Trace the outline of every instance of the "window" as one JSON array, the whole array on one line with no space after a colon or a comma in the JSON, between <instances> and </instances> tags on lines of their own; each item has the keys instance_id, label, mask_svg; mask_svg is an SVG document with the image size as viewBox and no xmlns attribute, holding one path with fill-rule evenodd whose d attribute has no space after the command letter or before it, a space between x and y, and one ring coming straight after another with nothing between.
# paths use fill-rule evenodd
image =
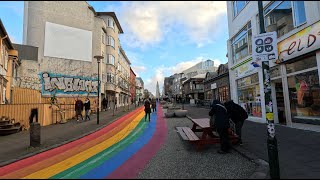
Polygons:
<instances>
[{"instance_id":1,"label":"window","mask_svg":"<svg viewBox=\"0 0 320 180\"><path fill-rule=\"evenodd\" d=\"M306 19L305 10L304 1L292 1L294 10L295 22L295 26L298 26L304 23L305 21L306 23Z\"/></svg>"},{"instance_id":2,"label":"window","mask_svg":"<svg viewBox=\"0 0 320 180\"><path fill-rule=\"evenodd\" d=\"M6 47L4 47L4 69L7 70L8 62L8 51Z\"/></svg>"},{"instance_id":3,"label":"window","mask_svg":"<svg viewBox=\"0 0 320 180\"><path fill-rule=\"evenodd\" d=\"M256 74L242 78L238 80L237 81L237 86L239 105L240 105L247 111L248 115L258 117L262 117L261 107L260 90L259 84L258 73L256 73Z\"/></svg>"},{"instance_id":4,"label":"window","mask_svg":"<svg viewBox=\"0 0 320 180\"><path fill-rule=\"evenodd\" d=\"M109 54L108 54L107 58L108 56L107 61L107 62L105 63L110 64L114 65L115 63L115 57L113 55Z\"/></svg>"},{"instance_id":5,"label":"window","mask_svg":"<svg viewBox=\"0 0 320 180\"><path fill-rule=\"evenodd\" d=\"M107 82L111 83L115 83L115 79L114 74L110 73L107 73Z\"/></svg>"},{"instance_id":6,"label":"window","mask_svg":"<svg viewBox=\"0 0 320 180\"><path fill-rule=\"evenodd\" d=\"M252 35L251 26L251 22L249 22L236 36L231 39L232 53L233 63L239 62L241 60L245 57L252 53Z\"/></svg>"},{"instance_id":7,"label":"window","mask_svg":"<svg viewBox=\"0 0 320 180\"><path fill-rule=\"evenodd\" d=\"M105 33L106 32L102 31L102 43L105 44Z\"/></svg>"},{"instance_id":8,"label":"window","mask_svg":"<svg viewBox=\"0 0 320 180\"><path fill-rule=\"evenodd\" d=\"M249 1L233 1L233 14L235 18L239 13L245 6Z\"/></svg>"},{"instance_id":9,"label":"window","mask_svg":"<svg viewBox=\"0 0 320 180\"><path fill-rule=\"evenodd\" d=\"M114 23L112 18L108 18L107 26L113 28L114 30Z\"/></svg>"},{"instance_id":10,"label":"window","mask_svg":"<svg viewBox=\"0 0 320 180\"><path fill-rule=\"evenodd\" d=\"M115 45L115 42L113 37L111 36L107 36L107 45L109 45L113 47L114 49Z\"/></svg>"},{"instance_id":11,"label":"window","mask_svg":"<svg viewBox=\"0 0 320 180\"><path fill-rule=\"evenodd\" d=\"M219 98L220 102L227 102L225 101L229 100L229 93L228 86L222 86L224 87L220 87L218 88Z\"/></svg>"},{"instance_id":12,"label":"window","mask_svg":"<svg viewBox=\"0 0 320 180\"><path fill-rule=\"evenodd\" d=\"M277 37L280 37L294 29L296 27L302 24L307 21L306 20L304 2L302 1L295 1L297 2L289 1L275 1L270 4L264 11L264 16L266 31L269 32L276 31L277 33Z\"/></svg>"}]
</instances>

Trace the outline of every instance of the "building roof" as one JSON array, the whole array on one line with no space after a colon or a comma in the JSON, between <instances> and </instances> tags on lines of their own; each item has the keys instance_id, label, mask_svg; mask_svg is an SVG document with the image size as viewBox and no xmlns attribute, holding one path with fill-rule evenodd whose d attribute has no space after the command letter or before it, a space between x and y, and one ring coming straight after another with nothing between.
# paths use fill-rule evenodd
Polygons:
<instances>
[{"instance_id":1,"label":"building roof","mask_svg":"<svg viewBox=\"0 0 320 180\"><path fill-rule=\"evenodd\" d=\"M130 70L134 75L135 77L136 75L132 68L130 66Z\"/></svg>"},{"instance_id":2,"label":"building roof","mask_svg":"<svg viewBox=\"0 0 320 180\"><path fill-rule=\"evenodd\" d=\"M199 79L203 78L203 80L206 76L206 72L205 74L199 74L190 78L190 79L194 79L199 78Z\"/></svg>"},{"instance_id":3,"label":"building roof","mask_svg":"<svg viewBox=\"0 0 320 180\"><path fill-rule=\"evenodd\" d=\"M4 39L4 43L5 41L9 49L14 49L14 48L7 32L2 22L1 17L0 20L0 38L2 38L6 36L8 37Z\"/></svg>"},{"instance_id":4,"label":"building roof","mask_svg":"<svg viewBox=\"0 0 320 180\"><path fill-rule=\"evenodd\" d=\"M120 51L124 56L126 60L129 64L130 66L131 64L131 63L127 56L126 56L125 52L120 45Z\"/></svg>"},{"instance_id":5,"label":"building roof","mask_svg":"<svg viewBox=\"0 0 320 180\"><path fill-rule=\"evenodd\" d=\"M98 16L102 16L105 15L112 16L115 21L116 24L118 28L120 33L124 33L121 26L115 13L113 12L96 12L97 17Z\"/></svg>"}]
</instances>

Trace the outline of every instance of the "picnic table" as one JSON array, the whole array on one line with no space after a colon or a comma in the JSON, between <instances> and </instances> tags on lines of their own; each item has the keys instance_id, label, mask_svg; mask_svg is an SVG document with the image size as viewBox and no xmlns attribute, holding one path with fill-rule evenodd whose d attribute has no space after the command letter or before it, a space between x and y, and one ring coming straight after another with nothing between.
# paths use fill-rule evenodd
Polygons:
<instances>
[{"instance_id":1,"label":"picnic table","mask_svg":"<svg viewBox=\"0 0 320 180\"><path fill-rule=\"evenodd\" d=\"M198 118L198 119L187 116L187 118L193 122L193 125L191 129L188 127L177 127L177 132L179 133L183 140L189 141L197 146L197 150L201 149L201 147L205 144L215 144L220 143L220 139L218 133L216 132L215 131L213 127L210 127L210 119L208 118ZM234 132L234 131L231 127L229 130L229 137L232 144L236 143L238 139L238 137ZM194 132L202 132L200 136L199 136Z\"/></svg>"}]
</instances>

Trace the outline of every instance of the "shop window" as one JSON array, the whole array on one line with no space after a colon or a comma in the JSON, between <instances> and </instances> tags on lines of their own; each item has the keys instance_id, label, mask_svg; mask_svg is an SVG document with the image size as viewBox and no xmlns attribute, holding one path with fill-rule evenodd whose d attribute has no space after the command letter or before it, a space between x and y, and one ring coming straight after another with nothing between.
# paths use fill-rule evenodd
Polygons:
<instances>
[{"instance_id":1,"label":"shop window","mask_svg":"<svg viewBox=\"0 0 320 180\"><path fill-rule=\"evenodd\" d=\"M229 91L228 86L226 86L218 88L219 98L220 102L225 102L229 100Z\"/></svg>"},{"instance_id":2,"label":"shop window","mask_svg":"<svg viewBox=\"0 0 320 180\"><path fill-rule=\"evenodd\" d=\"M273 78L281 76L281 71L280 66L273 66L275 67L270 68L270 78Z\"/></svg>"},{"instance_id":3,"label":"shop window","mask_svg":"<svg viewBox=\"0 0 320 180\"><path fill-rule=\"evenodd\" d=\"M304 2L302 1L297 2L285 1L273 1L264 11L264 15L266 31L269 32L276 31L277 33L277 37L280 37L289 32L306 21Z\"/></svg>"},{"instance_id":4,"label":"shop window","mask_svg":"<svg viewBox=\"0 0 320 180\"><path fill-rule=\"evenodd\" d=\"M261 106L260 90L259 83L258 75L256 72L256 74L246 77L237 80L238 92L238 99L239 105L241 105L247 112L249 116L260 117L262 117Z\"/></svg>"},{"instance_id":5,"label":"shop window","mask_svg":"<svg viewBox=\"0 0 320 180\"><path fill-rule=\"evenodd\" d=\"M319 81L318 70L312 70L314 71L305 72L288 77L288 86L290 101L290 105L292 117L292 121L295 122L307 123L314 120L319 121L320 119L320 90Z\"/></svg>"},{"instance_id":6,"label":"shop window","mask_svg":"<svg viewBox=\"0 0 320 180\"><path fill-rule=\"evenodd\" d=\"M304 58L304 60L302 60L291 63L286 64L286 68L287 74L293 73L298 71L305 70L311 68L317 67L316 56L314 55L315 56L311 56L307 58Z\"/></svg>"},{"instance_id":7,"label":"shop window","mask_svg":"<svg viewBox=\"0 0 320 180\"><path fill-rule=\"evenodd\" d=\"M244 58L248 56L248 55L252 53L252 35L251 26L251 22L249 22L236 36L231 39L232 52L233 62L234 63L241 61Z\"/></svg>"}]
</instances>

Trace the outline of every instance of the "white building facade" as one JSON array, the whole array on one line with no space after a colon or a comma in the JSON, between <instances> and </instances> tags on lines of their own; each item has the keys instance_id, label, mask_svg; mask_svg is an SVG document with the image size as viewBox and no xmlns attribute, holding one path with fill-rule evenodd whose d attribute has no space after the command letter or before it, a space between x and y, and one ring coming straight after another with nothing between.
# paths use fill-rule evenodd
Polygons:
<instances>
[{"instance_id":1,"label":"white building facade","mask_svg":"<svg viewBox=\"0 0 320 180\"><path fill-rule=\"evenodd\" d=\"M264 17L266 32L277 31L278 51L279 57L277 61L270 61L270 71L272 94L272 105L275 123L280 123L290 126L294 123L320 124L320 88L319 84L320 52L320 2L314 1L263 1ZM249 115L249 120L261 122L265 122L265 107L263 77L261 67L254 67L252 64L252 37L259 33L258 1L228 1L227 6L229 34L228 47L228 61L231 99L246 109Z\"/></svg>"}]
</instances>

